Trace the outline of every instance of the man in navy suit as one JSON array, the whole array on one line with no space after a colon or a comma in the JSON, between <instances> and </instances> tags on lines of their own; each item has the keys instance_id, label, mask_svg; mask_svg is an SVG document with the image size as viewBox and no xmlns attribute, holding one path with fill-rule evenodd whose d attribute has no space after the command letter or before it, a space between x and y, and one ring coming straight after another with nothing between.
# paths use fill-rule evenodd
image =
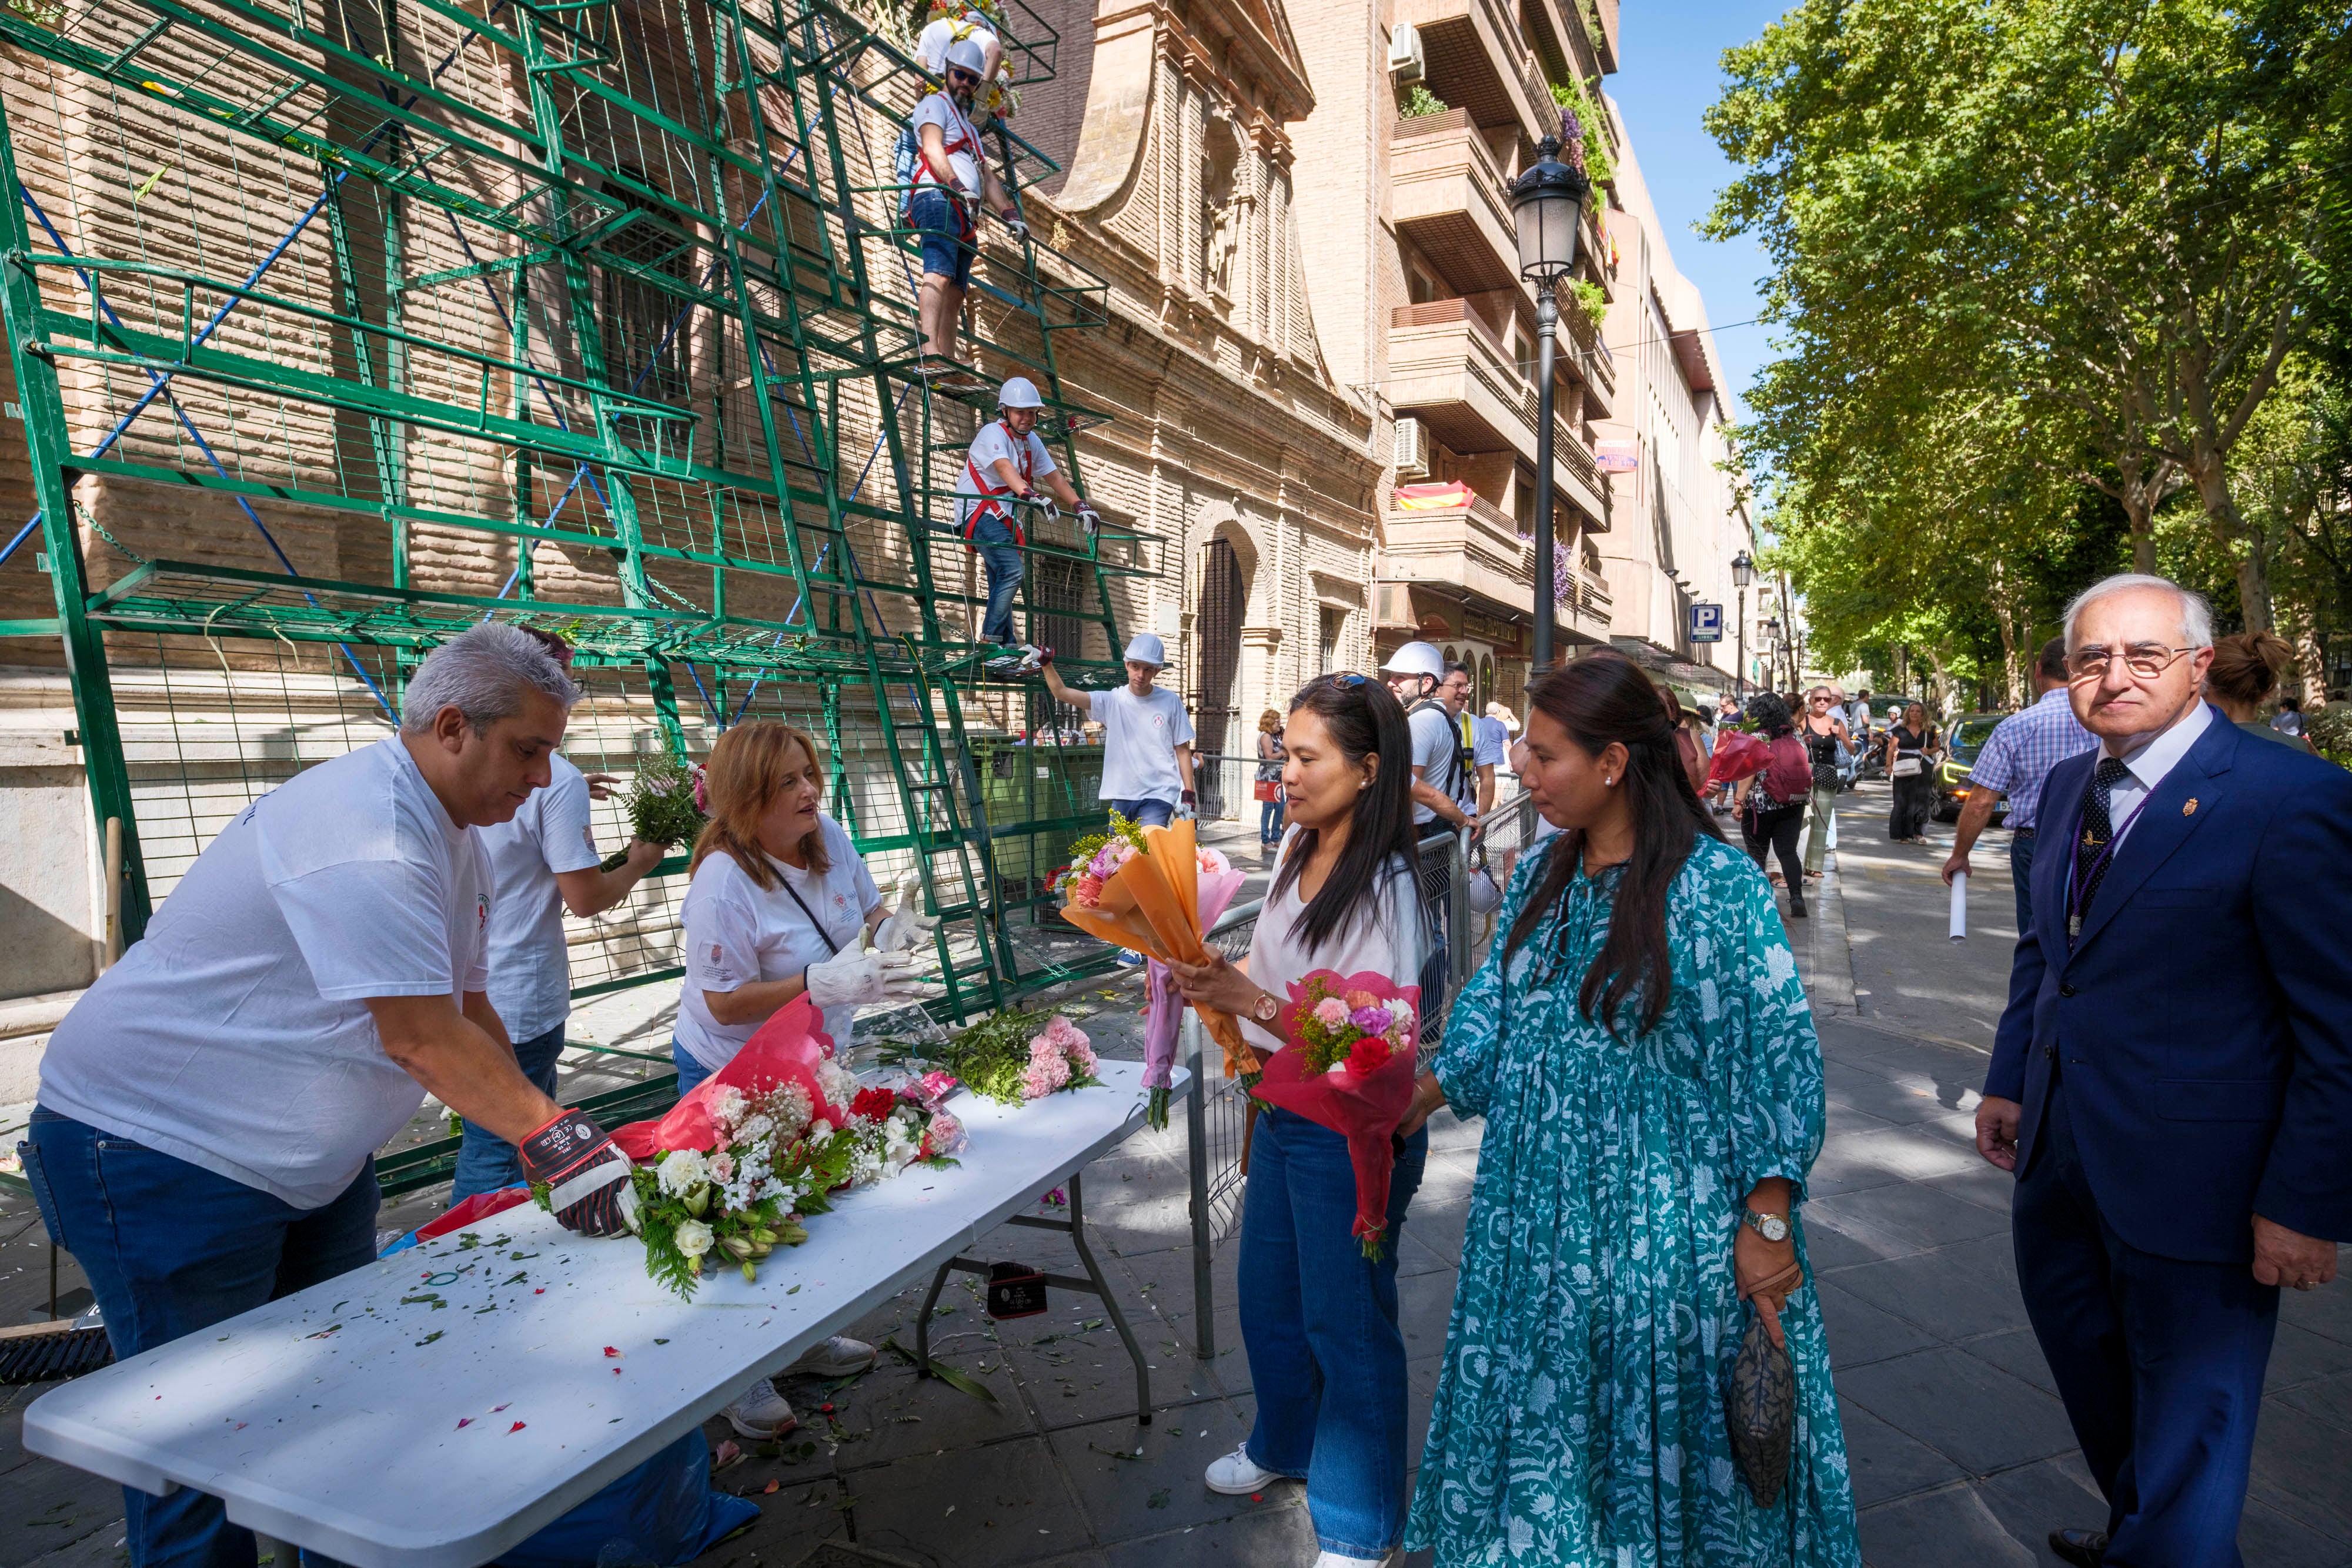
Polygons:
<instances>
[{"instance_id":1,"label":"man in navy suit","mask_svg":"<svg viewBox=\"0 0 2352 1568\"><path fill-rule=\"evenodd\" d=\"M2012 1226L2021 1294L2085 1457L2111 1507L2106 1531L2053 1529L2051 1548L2067 1563L2112 1568L2240 1568L2236 1539L2281 1287L2309 1291L2335 1278L2337 1243L2352 1238L2352 928L2339 904L2352 854L2352 774L2314 757L2246 737L2201 697L2212 634L2204 600L2160 578L2126 575L2102 580L2067 608L2069 699L2100 746L2052 769L2040 801L2044 846L2032 865L2032 926L2022 934L1976 1128L1983 1157L2017 1176Z\"/></svg>"}]
</instances>

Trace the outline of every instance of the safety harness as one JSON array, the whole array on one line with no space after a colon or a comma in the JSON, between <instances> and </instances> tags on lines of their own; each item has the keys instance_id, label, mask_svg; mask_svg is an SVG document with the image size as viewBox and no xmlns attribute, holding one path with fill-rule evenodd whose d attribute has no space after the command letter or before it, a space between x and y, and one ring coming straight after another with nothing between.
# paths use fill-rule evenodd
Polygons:
<instances>
[{"instance_id":1,"label":"safety harness","mask_svg":"<svg viewBox=\"0 0 2352 1568\"><path fill-rule=\"evenodd\" d=\"M974 457L967 453L967 478L978 497L961 529L969 548L977 553L976 530L983 517L992 517L1002 520L1012 532L1015 546L1025 546L1025 535L1013 510L996 498L1014 493L1009 486L992 486L982 473ZM996 423L1004 430L1013 447L1013 460L1024 486L1034 489L1034 456L1029 438L1014 433L1003 418Z\"/></svg>"}]
</instances>

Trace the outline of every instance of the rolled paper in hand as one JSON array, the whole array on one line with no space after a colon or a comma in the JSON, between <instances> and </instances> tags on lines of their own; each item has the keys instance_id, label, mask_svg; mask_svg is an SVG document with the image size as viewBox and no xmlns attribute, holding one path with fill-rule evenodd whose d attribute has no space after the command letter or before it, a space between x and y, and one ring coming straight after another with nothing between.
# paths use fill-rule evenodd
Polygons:
<instances>
[{"instance_id":1,"label":"rolled paper in hand","mask_svg":"<svg viewBox=\"0 0 2352 1568\"><path fill-rule=\"evenodd\" d=\"M1968 873L1964 871L1954 873L1950 883L1949 935L1951 940L1958 941L1966 939L1966 900Z\"/></svg>"}]
</instances>

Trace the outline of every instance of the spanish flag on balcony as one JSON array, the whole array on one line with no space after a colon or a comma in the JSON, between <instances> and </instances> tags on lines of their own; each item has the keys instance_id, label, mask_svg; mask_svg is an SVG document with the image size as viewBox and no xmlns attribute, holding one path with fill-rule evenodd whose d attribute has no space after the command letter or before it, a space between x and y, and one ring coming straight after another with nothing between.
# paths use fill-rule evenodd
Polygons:
<instances>
[{"instance_id":1,"label":"spanish flag on balcony","mask_svg":"<svg viewBox=\"0 0 2352 1568\"><path fill-rule=\"evenodd\" d=\"M1439 509L1466 507L1471 504L1474 494L1470 486L1461 482L1423 484L1397 486L1392 494L1399 510Z\"/></svg>"}]
</instances>

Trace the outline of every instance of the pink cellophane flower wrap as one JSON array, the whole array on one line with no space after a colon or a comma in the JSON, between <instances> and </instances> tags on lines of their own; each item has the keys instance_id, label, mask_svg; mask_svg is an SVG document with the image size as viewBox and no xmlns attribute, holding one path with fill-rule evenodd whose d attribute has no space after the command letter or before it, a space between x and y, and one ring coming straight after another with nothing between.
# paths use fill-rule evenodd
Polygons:
<instances>
[{"instance_id":1,"label":"pink cellophane flower wrap","mask_svg":"<svg viewBox=\"0 0 2352 1568\"><path fill-rule=\"evenodd\" d=\"M834 1055L834 1043L821 1027L821 1016L804 995L776 1013L745 1042L734 1058L661 1117L624 1125L612 1133L613 1140L630 1159L642 1162L657 1153L688 1149L709 1152L720 1142L711 1103L730 1087L749 1097L766 1093L783 1082L796 1083L808 1094L815 1116L839 1126L847 1123L849 1107L830 1105L822 1089L816 1068Z\"/></svg>"}]
</instances>

